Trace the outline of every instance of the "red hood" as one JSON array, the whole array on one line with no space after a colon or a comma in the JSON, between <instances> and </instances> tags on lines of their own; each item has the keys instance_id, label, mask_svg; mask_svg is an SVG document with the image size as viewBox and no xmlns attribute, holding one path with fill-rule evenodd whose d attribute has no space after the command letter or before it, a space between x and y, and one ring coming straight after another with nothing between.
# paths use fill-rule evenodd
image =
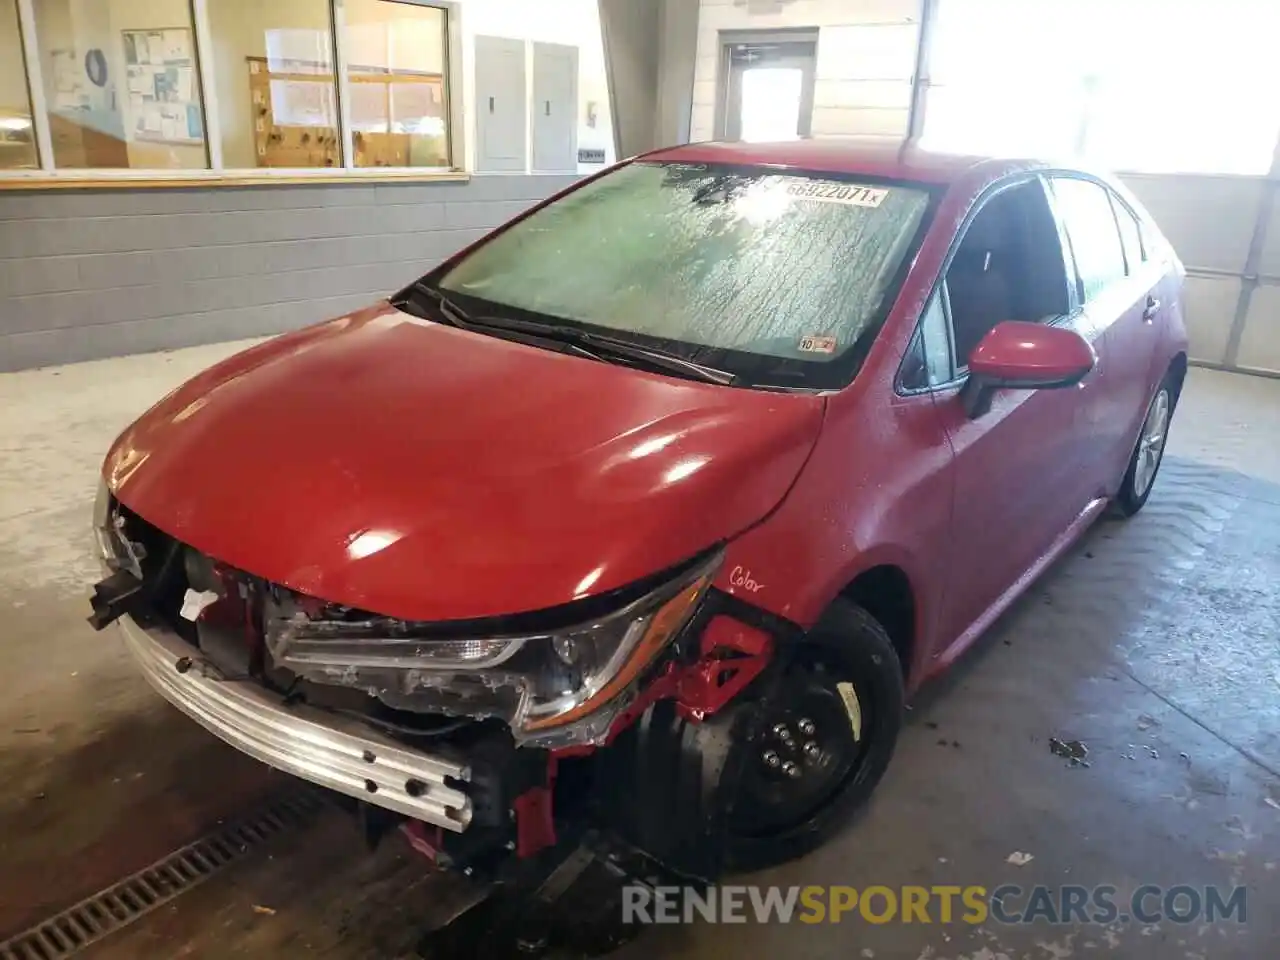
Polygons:
<instances>
[{"instance_id":1,"label":"red hood","mask_svg":"<svg viewBox=\"0 0 1280 960\"><path fill-rule=\"evenodd\" d=\"M159 402L116 441L103 468L108 482L124 504L170 535L238 568L311 595L398 618L421 620L465 619L541 609L617 588L670 566L743 530L776 507L798 474L820 429L823 402L817 397L726 388L666 377L547 351L415 319L383 305L263 344L209 369Z\"/></svg>"}]
</instances>

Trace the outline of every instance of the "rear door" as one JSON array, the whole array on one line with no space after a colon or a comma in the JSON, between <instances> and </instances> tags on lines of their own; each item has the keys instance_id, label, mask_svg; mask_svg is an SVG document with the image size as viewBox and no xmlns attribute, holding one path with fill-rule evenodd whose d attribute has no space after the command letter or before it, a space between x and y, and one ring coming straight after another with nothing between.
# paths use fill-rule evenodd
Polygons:
<instances>
[{"instance_id":1,"label":"rear door","mask_svg":"<svg viewBox=\"0 0 1280 960\"><path fill-rule=\"evenodd\" d=\"M1164 306L1160 296L1161 267L1146 255L1138 220L1121 198L1100 181L1079 176L1059 175L1051 178L1055 207L1064 224L1074 268L1077 295L1083 307L1082 321L1094 331L1096 348L1101 355L1099 388L1089 402L1086 460L1099 493L1110 493L1122 476L1151 393L1151 370L1158 338L1155 322Z\"/></svg>"}]
</instances>

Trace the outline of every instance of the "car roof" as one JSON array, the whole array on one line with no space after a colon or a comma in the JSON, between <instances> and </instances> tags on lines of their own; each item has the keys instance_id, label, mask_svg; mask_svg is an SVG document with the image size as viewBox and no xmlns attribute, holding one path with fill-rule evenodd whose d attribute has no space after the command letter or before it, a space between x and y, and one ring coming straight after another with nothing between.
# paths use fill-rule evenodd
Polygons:
<instances>
[{"instance_id":1,"label":"car roof","mask_svg":"<svg viewBox=\"0 0 1280 960\"><path fill-rule=\"evenodd\" d=\"M953 154L922 149L916 142L879 138L831 137L768 143L721 142L701 142L658 150L645 155L642 159L666 162L719 163L755 166L762 165L800 171L866 175L889 179L949 184L981 166L988 177L993 178L1015 170L1043 167L1043 163L1026 158Z\"/></svg>"}]
</instances>

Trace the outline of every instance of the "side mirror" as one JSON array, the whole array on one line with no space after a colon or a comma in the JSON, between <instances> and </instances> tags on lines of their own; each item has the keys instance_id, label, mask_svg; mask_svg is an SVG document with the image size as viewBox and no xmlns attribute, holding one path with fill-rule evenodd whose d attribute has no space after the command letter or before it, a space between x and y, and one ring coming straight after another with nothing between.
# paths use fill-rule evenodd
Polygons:
<instances>
[{"instance_id":1,"label":"side mirror","mask_svg":"<svg viewBox=\"0 0 1280 960\"><path fill-rule=\"evenodd\" d=\"M966 411L972 419L989 411L995 389L1050 389L1072 386L1078 383L1095 367L1097 357L1090 343L1073 330L1022 321L1005 321L997 325L985 335L969 357L969 378L962 393Z\"/></svg>"}]
</instances>

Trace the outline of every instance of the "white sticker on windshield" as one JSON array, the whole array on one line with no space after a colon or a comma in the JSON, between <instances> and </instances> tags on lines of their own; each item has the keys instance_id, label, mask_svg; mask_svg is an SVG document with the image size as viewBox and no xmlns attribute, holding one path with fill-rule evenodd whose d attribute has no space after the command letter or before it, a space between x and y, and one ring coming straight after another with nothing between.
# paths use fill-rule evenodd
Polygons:
<instances>
[{"instance_id":1,"label":"white sticker on windshield","mask_svg":"<svg viewBox=\"0 0 1280 960\"><path fill-rule=\"evenodd\" d=\"M806 335L800 337L798 348L799 352L808 352L830 354L835 352L837 344L837 338L830 336Z\"/></svg>"},{"instance_id":2,"label":"white sticker on windshield","mask_svg":"<svg viewBox=\"0 0 1280 960\"><path fill-rule=\"evenodd\" d=\"M880 206L889 193L888 188L879 188L827 181L802 181L789 184L787 188L789 196L823 202L838 203L874 208Z\"/></svg>"}]
</instances>

